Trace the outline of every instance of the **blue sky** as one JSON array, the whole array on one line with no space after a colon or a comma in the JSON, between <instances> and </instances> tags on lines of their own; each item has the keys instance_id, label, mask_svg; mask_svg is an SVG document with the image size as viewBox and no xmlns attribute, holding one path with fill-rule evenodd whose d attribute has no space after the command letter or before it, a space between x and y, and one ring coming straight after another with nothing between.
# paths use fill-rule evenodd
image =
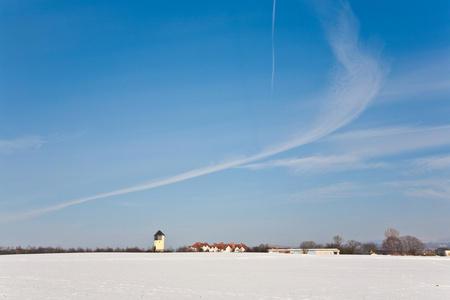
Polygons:
<instances>
[{"instance_id":1,"label":"blue sky","mask_svg":"<svg viewBox=\"0 0 450 300\"><path fill-rule=\"evenodd\" d=\"M59 245L64 247L151 246L153 233L161 228L169 246L176 247L197 242L242 242L253 246L261 243L296 246L305 239L325 243L338 234L349 240L380 241L386 228L396 227L401 233L416 236L425 241L447 241L450 204L450 3L446 1L412 1L406 5L389 1L277 1L273 20L274 1L1 1L0 12L0 245Z\"/></svg>"}]
</instances>

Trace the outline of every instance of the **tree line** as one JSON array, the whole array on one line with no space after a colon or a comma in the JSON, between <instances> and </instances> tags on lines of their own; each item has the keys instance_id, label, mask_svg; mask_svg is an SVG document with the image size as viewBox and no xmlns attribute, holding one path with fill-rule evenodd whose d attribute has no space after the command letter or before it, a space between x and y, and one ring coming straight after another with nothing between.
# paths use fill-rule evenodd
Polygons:
<instances>
[{"instance_id":1,"label":"tree line","mask_svg":"<svg viewBox=\"0 0 450 300\"><path fill-rule=\"evenodd\" d=\"M334 236L331 243L322 244L318 244L313 241L303 241L300 245L301 249L335 248L339 249L341 254L373 254L408 255L421 255L425 254L425 245L417 238L409 235L405 236L400 236L400 232L396 229L392 228L388 228L384 234L385 237L380 248L376 243L371 242L367 243L361 243L352 239L346 241L339 235Z\"/></svg>"},{"instance_id":2,"label":"tree line","mask_svg":"<svg viewBox=\"0 0 450 300\"><path fill-rule=\"evenodd\" d=\"M425 245L418 238L408 235L404 236L400 236L400 232L396 229L392 228L388 228L384 233L385 238L382 243L381 247L375 243L371 242L367 243L361 243L353 239L345 241L340 235L334 236L331 243L322 244L311 241L304 241L300 244L299 249L339 248L341 254L371 254L410 255L425 255ZM11 254L30 254L53 253L79 253L102 252L123 252L146 253L155 252L155 247L145 249L137 247L115 248L108 247L104 248L84 248L80 247L65 249L61 247L33 247L29 246L25 248L19 246L15 247L0 247L0 255ZM268 252L269 247L268 244L261 244L250 248L246 252ZM183 246L174 250L170 247L163 252L191 252L194 250L187 246Z\"/></svg>"},{"instance_id":3,"label":"tree line","mask_svg":"<svg viewBox=\"0 0 450 300\"><path fill-rule=\"evenodd\" d=\"M49 247L35 247L29 246L23 249L20 245L16 247L0 247L0 255L11 254L33 254L56 253L81 253L104 252L155 252L154 247L146 249L135 247L118 248L120 247L113 248L109 247L104 248L102 247L98 247L94 249L90 248L81 248L83 247L71 248L65 249L59 246L55 247L47 246ZM173 250L169 249L165 252L173 252Z\"/></svg>"},{"instance_id":4,"label":"tree line","mask_svg":"<svg viewBox=\"0 0 450 300\"><path fill-rule=\"evenodd\" d=\"M59 246L55 247L47 246L49 247L35 247L29 246L23 249L20 245L16 247L0 247L0 255L23 254L34 254L57 253L94 253L117 252L140 253L149 253L156 252L154 247L146 249L141 248L137 247L116 248L108 247L98 247L94 249L90 248L81 248L83 247L71 248L65 249ZM247 252L268 252L268 244L261 244L258 246L252 247L247 250ZM193 252L194 250L187 246L181 246L175 250L170 247L163 252Z\"/></svg>"}]
</instances>

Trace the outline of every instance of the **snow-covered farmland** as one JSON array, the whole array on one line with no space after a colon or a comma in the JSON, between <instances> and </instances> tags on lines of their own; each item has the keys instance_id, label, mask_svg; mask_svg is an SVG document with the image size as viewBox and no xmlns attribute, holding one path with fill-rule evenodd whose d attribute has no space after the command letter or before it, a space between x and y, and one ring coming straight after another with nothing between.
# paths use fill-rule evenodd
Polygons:
<instances>
[{"instance_id":1,"label":"snow-covered farmland","mask_svg":"<svg viewBox=\"0 0 450 300\"><path fill-rule=\"evenodd\" d=\"M450 299L450 257L442 257L339 256L326 256L253 253L78 253L74 254L8 255L0 257L0 299L133 299L137 298L166 299L206 298L213 299Z\"/></svg>"}]
</instances>

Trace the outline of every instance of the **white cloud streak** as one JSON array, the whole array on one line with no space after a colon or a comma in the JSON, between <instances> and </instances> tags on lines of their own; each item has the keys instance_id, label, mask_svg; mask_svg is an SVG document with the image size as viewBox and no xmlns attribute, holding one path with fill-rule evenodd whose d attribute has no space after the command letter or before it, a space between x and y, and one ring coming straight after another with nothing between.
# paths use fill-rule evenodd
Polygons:
<instances>
[{"instance_id":1,"label":"white cloud streak","mask_svg":"<svg viewBox=\"0 0 450 300\"><path fill-rule=\"evenodd\" d=\"M400 181L388 182L383 185L399 188L402 190L404 195L410 198L417 198L429 200L433 199L438 200L450 200L450 179L424 179L420 180L416 180Z\"/></svg>"},{"instance_id":2,"label":"white cloud streak","mask_svg":"<svg viewBox=\"0 0 450 300\"><path fill-rule=\"evenodd\" d=\"M450 126L438 126L436 127L404 127L363 130L337 135L327 138L327 140L338 142L341 148L366 157L378 157L391 155L400 153L416 151L436 147L446 146L450 145Z\"/></svg>"},{"instance_id":3,"label":"white cloud streak","mask_svg":"<svg viewBox=\"0 0 450 300\"><path fill-rule=\"evenodd\" d=\"M0 153L10 153L27 151L39 149L41 146L47 142L47 140L40 136L28 136L9 140L0 140Z\"/></svg>"},{"instance_id":4,"label":"white cloud streak","mask_svg":"<svg viewBox=\"0 0 450 300\"><path fill-rule=\"evenodd\" d=\"M327 155L319 155L300 158L293 158L246 165L239 167L255 170L280 167L284 167L300 173L316 173L334 171L342 171L360 169L387 167L389 164L382 162L367 162L371 160L396 154L415 151L430 148L450 145L450 126L426 127L395 127L361 130L330 136L322 141L332 144L326 148L339 152ZM411 161L416 171L427 171L450 168L450 156L433 156L435 157L423 158Z\"/></svg>"},{"instance_id":5,"label":"white cloud streak","mask_svg":"<svg viewBox=\"0 0 450 300\"><path fill-rule=\"evenodd\" d=\"M368 139L393 137L398 138L401 136L412 136L415 138L425 135L428 136L439 136L439 140L443 140L450 141L450 137L446 134L450 131L450 125L444 125L446 126L425 127L403 126L376 128L355 131L337 134L327 137L327 140L334 141L346 141ZM423 141L425 145L430 141ZM445 139L446 135L449 138ZM445 135L441 135L442 132Z\"/></svg>"},{"instance_id":6,"label":"white cloud streak","mask_svg":"<svg viewBox=\"0 0 450 300\"><path fill-rule=\"evenodd\" d=\"M415 168L417 172L427 172L437 170L444 170L446 169L450 171L450 155L446 155L448 156L433 156L422 158L411 160L411 161Z\"/></svg>"},{"instance_id":7,"label":"white cloud streak","mask_svg":"<svg viewBox=\"0 0 450 300\"><path fill-rule=\"evenodd\" d=\"M436 188L412 189L404 192L406 196L408 196L414 198L434 199L441 200L450 200L450 189L449 185L444 187L440 187L439 189Z\"/></svg>"},{"instance_id":8,"label":"white cloud streak","mask_svg":"<svg viewBox=\"0 0 450 300\"><path fill-rule=\"evenodd\" d=\"M447 96L450 89L450 59L448 54L449 48L444 50L430 53L416 57L410 57L407 61L406 66L402 67L400 66L403 70L396 75L393 75L386 84L380 91L378 96L390 99L409 98L420 96L428 101L431 94L439 93Z\"/></svg>"},{"instance_id":9,"label":"white cloud streak","mask_svg":"<svg viewBox=\"0 0 450 300\"><path fill-rule=\"evenodd\" d=\"M334 75L332 87L323 102L324 106L315 123L310 130L302 130L289 141L265 150L256 155L209 167L198 169L180 174L164 180L79 199L49 207L14 215L3 219L10 221L39 215L89 201L155 188L231 168L256 161L320 139L357 118L364 110L380 88L383 77L386 73L380 61L371 54L375 49L364 49L358 40L358 23L351 9L347 3L342 2L341 7L333 14L326 27L328 39L339 66Z\"/></svg>"},{"instance_id":10,"label":"white cloud streak","mask_svg":"<svg viewBox=\"0 0 450 300\"><path fill-rule=\"evenodd\" d=\"M350 182L345 182L334 185L306 190L299 193L293 194L288 196L288 203L323 203L335 201L350 197L355 196L360 186Z\"/></svg>"},{"instance_id":11,"label":"white cloud streak","mask_svg":"<svg viewBox=\"0 0 450 300\"><path fill-rule=\"evenodd\" d=\"M320 155L301 158L293 158L282 160L276 160L263 163L251 164L240 167L254 170L258 170L270 168L284 167L292 170L297 173L306 173L310 174L334 171L339 171L360 169L364 169L385 167L389 164L379 162L375 163L368 163L364 162L364 158L356 155L348 154L344 155L332 155L326 156Z\"/></svg>"}]
</instances>

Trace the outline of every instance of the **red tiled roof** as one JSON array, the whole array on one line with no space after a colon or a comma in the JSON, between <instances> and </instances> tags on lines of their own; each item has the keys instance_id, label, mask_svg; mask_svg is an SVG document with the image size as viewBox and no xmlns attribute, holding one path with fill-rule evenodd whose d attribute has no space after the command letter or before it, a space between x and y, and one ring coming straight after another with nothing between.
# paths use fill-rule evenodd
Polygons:
<instances>
[{"instance_id":1,"label":"red tiled roof","mask_svg":"<svg viewBox=\"0 0 450 300\"><path fill-rule=\"evenodd\" d=\"M240 248L244 248L246 252L248 249L248 248L245 244L241 243L237 245L233 243L228 244L224 244L222 241L220 244L215 243L212 245L207 244L209 243L204 243L198 242L193 245L189 247L196 249L197 251L204 247L205 246L207 246L211 248L216 248L219 250L226 250L228 246L229 247L234 251L237 247Z\"/></svg>"},{"instance_id":2,"label":"red tiled roof","mask_svg":"<svg viewBox=\"0 0 450 300\"><path fill-rule=\"evenodd\" d=\"M189 247L194 248L197 250L197 251L201 248L205 246L208 246L208 243L205 242L205 243L198 242L193 245Z\"/></svg>"}]
</instances>

